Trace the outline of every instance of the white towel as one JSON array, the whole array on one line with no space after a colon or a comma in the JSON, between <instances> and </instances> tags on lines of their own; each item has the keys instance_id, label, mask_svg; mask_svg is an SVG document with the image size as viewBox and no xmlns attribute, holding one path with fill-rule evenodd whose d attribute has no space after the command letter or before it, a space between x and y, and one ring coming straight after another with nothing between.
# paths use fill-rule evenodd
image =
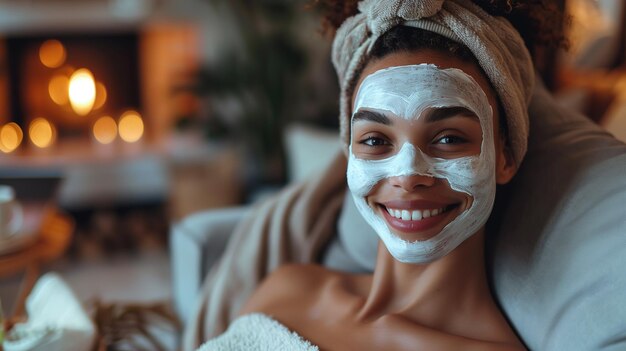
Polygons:
<instances>
[{"instance_id":1,"label":"white towel","mask_svg":"<svg viewBox=\"0 0 626 351\"><path fill-rule=\"evenodd\" d=\"M83 351L90 350L94 341L96 328L74 293L61 277L54 273L48 273L38 280L26 302L26 307L29 321L15 325L12 331L2 345L6 351Z\"/></svg>"},{"instance_id":2,"label":"white towel","mask_svg":"<svg viewBox=\"0 0 626 351\"><path fill-rule=\"evenodd\" d=\"M257 313L240 316L231 324L226 332L218 337L210 340L201 346L197 351L319 351L318 347L305 340L296 333L291 331L286 327L277 321L266 315Z\"/></svg>"}]
</instances>

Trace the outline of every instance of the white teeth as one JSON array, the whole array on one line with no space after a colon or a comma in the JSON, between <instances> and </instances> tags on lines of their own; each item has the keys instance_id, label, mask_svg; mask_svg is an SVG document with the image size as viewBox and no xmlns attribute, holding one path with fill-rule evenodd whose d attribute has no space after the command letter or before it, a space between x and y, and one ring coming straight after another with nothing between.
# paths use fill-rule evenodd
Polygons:
<instances>
[{"instance_id":1,"label":"white teeth","mask_svg":"<svg viewBox=\"0 0 626 351\"><path fill-rule=\"evenodd\" d=\"M387 212L393 217L407 221L410 220L417 221L434 216L436 216L444 212L445 208L431 209L421 210L402 210L396 209L386 208Z\"/></svg>"},{"instance_id":2,"label":"white teeth","mask_svg":"<svg viewBox=\"0 0 626 351\"><path fill-rule=\"evenodd\" d=\"M402 220L411 220L411 214L410 212L406 210L402 210L401 215L402 213Z\"/></svg>"},{"instance_id":3,"label":"white teeth","mask_svg":"<svg viewBox=\"0 0 626 351\"><path fill-rule=\"evenodd\" d=\"M413 212L412 210L411 220L421 220L422 218L422 212L419 210L414 210Z\"/></svg>"}]
</instances>

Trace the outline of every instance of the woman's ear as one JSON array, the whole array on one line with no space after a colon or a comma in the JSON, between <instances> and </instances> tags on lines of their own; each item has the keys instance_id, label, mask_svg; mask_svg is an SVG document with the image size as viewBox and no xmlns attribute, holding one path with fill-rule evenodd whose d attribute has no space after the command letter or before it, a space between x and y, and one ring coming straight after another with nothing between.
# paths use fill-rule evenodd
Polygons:
<instances>
[{"instance_id":1,"label":"woman's ear","mask_svg":"<svg viewBox=\"0 0 626 351\"><path fill-rule=\"evenodd\" d=\"M505 140L500 140L500 145L497 145L496 158L496 183L502 185L508 183L517 172L517 166L514 161L511 151L507 144Z\"/></svg>"}]
</instances>

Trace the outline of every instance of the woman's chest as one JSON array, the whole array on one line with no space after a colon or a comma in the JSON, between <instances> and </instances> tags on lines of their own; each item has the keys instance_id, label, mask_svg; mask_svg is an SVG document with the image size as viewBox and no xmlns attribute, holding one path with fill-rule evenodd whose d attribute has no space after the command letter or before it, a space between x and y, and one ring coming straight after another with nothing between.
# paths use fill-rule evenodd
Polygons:
<instances>
[{"instance_id":1,"label":"woman's chest","mask_svg":"<svg viewBox=\"0 0 626 351\"><path fill-rule=\"evenodd\" d=\"M266 312L290 329L317 346L322 350L420 350L415 347L422 343L427 335L423 333L424 328L398 315L383 315L374 319L365 319L360 317L360 313L367 299L346 289L336 287L303 295L297 298L284 302L280 309ZM427 347L423 350L432 350Z\"/></svg>"}]
</instances>

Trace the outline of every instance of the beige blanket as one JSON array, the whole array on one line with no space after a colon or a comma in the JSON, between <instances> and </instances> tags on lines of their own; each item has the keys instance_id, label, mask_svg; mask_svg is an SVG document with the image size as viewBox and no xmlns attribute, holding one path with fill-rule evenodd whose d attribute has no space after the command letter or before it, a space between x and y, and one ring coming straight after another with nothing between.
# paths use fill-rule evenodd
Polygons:
<instances>
[{"instance_id":1,"label":"beige blanket","mask_svg":"<svg viewBox=\"0 0 626 351\"><path fill-rule=\"evenodd\" d=\"M345 156L340 151L327 170L323 171L317 179L291 186L269 201L265 202L249 214L235 230L220 261L207 276L201 292L202 298L185 330L183 342L183 350L195 350L205 341L224 332L262 279L281 264L289 262L304 263L318 261L324 246L336 232L336 223L343 201L346 186L345 182L346 162Z\"/></svg>"}]
</instances>

